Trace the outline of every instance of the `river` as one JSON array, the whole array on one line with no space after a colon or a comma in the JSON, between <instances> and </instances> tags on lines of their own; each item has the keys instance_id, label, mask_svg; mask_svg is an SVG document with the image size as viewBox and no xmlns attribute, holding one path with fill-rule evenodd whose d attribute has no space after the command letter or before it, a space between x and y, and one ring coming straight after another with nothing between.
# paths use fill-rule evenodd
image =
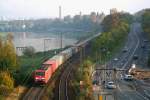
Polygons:
<instances>
[{"instance_id":1,"label":"river","mask_svg":"<svg viewBox=\"0 0 150 100\"><path fill-rule=\"evenodd\" d=\"M39 33L23 32L13 32L14 39L14 43L15 47L26 47L31 46L35 48L36 52L42 51L46 50L44 51L55 49L57 49L61 47L61 36L57 34L58 35L51 33ZM66 38L66 37L62 35L62 47L65 47L66 46L75 44L77 41L76 39L70 38ZM24 50L18 49L17 52L18 55L22 55L22 51Z\"/></svg>"}]
</instances>

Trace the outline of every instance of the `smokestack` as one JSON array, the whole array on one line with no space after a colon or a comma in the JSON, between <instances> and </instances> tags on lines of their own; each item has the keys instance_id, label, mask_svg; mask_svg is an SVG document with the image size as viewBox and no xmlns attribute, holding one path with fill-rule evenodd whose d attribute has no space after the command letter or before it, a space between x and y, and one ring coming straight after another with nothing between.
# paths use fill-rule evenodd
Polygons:
<instances>
[{"instance_id":1,"label":"smokestack","mask_svg":"<svg viewBox=\"0 0 150 100\"><path fill-rule=\"evenodd\" d=\"M59 6L59 19L61 19L61 6Z\"/></svg>"}]
</instances>

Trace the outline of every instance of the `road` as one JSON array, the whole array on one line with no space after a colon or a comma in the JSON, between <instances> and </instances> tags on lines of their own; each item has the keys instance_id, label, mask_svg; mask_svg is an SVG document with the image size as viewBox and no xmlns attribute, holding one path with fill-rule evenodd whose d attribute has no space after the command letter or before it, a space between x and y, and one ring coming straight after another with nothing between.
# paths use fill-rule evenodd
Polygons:
<instances>
[{"instance_id":1,"label":"road","mask_svg":"<svg viewBox=\"0 0 150 100\"><path fill-rule=\"evenodd\" d=\"M131 30L128 36L128 38L125 44L125 47L129 48L127 49L129 50L125 53L124 54L121 50L114 58L118 58L118 61L114 61L113 59L107 63L107 67L105 68L116 68L129 69L133 63L137 64L142 67L146 65L146 62L148 51L140 47L143 45L143 39L145 39L144 35L142 33L141 27L139 23L133 23L131 27ZM106 75L98 74L99 73L98 71L96 75L95 73L94 79L96 79L100 82L98 83L102 83L100 80L100 75L101 77L104 76L105 78L105 82L112 80L113 80L115 81L117 88L112 90L104 89L101 90L104 91L100 93L109 94L109 93L112 95L103 95L104 99L107 100L128 100L126 99L133 100L149 100L147 96L146 95L142 93L144 89L143 87L140 87L140 90L137 90L137 88L140 84L135 81L131 82L126 82L128 81L121 80L121 75L119 74L124 74L124 72L120 71L121 72L117 72L116 77L118 79L114 80L114 78L115 77L110 77L113 76L113 73L109 76L107 77ZM133 60L133 57L136 53L139 57L139 59L137 60ZM96 100L98 99L98 97L99 91L95 91L95 96ZM145 90L147 94L148 95L149 95L150 91ZM134 84L137 83L137 86ZM144 45L146 45L145 43Z\"/></svg>"},{"instance_id":2,"label":"road","mask_svg":"<svg viewBox=\"0 0 150 100\"><path fill-rule=\"evenodd\" d=\"M142 41L144 41L145 37L143 36L140 24L137 23L133 25L136 26L133 29L133 33L135 33L137 42L137 47L134 52L134 54L138 55L138 60L134 60L129 58L128 61L128 63L124 66L122 67L124 68L128 68L130 65L130 68L132 63L133 65L133 63L139 66L140 68L145 69L146 67L145 68L146 64L146 60L148 55L144 55L149 53L146 51L148 50L141 48L143 44L144 43L144 44L146 47L145 43ZM118 87L120 91L121 92L122 92L124 97L128 97L129 100L149 100L150 98L146 95L148 94L145 94L143 90L145 89L141 86L142 84L136 81L139 81L137 80L136 80L132 82L125 82L124 80L120 80L119 79L118 84L121 82L123 83L119 85L118 86ZM127 86L132 87L132 89L128 89L128 91L123 91L127 88L122 87L122 85L125 86L123 85ZM119 100L125 100L121 98L120 98ZM150 94L150 92L146 92L149 94ZM149 87L148 85L147 87ZM127 83L129 84L126 84Z\"/></svg>"}]
</instances>

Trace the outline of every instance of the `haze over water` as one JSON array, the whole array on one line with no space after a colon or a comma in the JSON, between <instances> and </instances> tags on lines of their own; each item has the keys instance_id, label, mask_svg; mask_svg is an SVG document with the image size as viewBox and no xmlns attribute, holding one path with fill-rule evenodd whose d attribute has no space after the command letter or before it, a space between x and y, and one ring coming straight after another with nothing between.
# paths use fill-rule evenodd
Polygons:
<instances>
[{"instance_id":1,"label":"haze over water","mask_svg":"<svg viewBox=\"0 0 150 100\"><path fill-rule=\"evenodd\" d=\"M24 47L33 46L35 48L36 52L43 51L44 51L44 39L48 39L48 41L45 41L45 47L46 51L48 50L57 49L61 47L60 44L60 35L56 35L51 33L47 34L40 34L39 36L39 32L37 36L37 33L30 33L20 32L16 32L18 33L14 33L14 43L15 47ZM77 42L77 40L72 38L73 39L69 38L65 38L63 35L62 41L63 47L70 45L72 45ZM23 54L21 52L21 51L18 51L19 55Z\"/></svg>"}]
</instances>

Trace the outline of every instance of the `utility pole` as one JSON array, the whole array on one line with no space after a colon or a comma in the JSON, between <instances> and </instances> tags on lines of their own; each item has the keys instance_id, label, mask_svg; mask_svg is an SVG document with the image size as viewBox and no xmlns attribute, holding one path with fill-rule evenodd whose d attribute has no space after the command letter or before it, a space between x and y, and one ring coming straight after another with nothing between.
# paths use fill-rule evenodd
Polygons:
<instances>
[{"instance_id":1,"label":"utility pole","mask_svg":"<svg viewBox=\"0 0 150 100\"><path fill-rule=\"evenodd\" d=\"M80 50L80 65L82 63L82 59L83 53L81 45L79 48Z\"/></svg>"},{"instance_id":2,"label":"utility pole","mask_svg":"<svg viewBox=\"0 0 150 100\"><path fill-rule=\"evenodd\" d=\"M46 54L46 43L50 41L52 39L44 39L44 58Z\"/></svg>"},{"instance_id":3,"label":"utility pole","mask_svg":"<svg viewBox=\"0 0 150 100\"><path fill-rule=\"evenodd\" d=\"M62 38L62 32L60 32L60 44L61 52L63 47L62 46L62 41L63 43ZM59 20L61 23L61 6L59 6Z\"/></svg>"},{"instance_id":4,"label":"utility pole","mask_svg":"<svg viewBox=\"0 0 150 100\"><path fill-rule=\"evenodd\" d=\"M114 73L113 78L114 76L114 81L117 87L117 79L116 80L117 71L118 70L114 69ZM117 100L117 88L114 90L114 100Z\"/></svg>"},{"instance_id":5,"label":"utility pole","mask_svg":"<svg viewBox=\"0 0 150 100\"><path fill-rule=\"evenodd\" d=\"M44 58L45 56L45 50L46 52L45 43L45 38L44 41Z\"/></svg>"},{"instance_id":6,"label":"utility pole","mask_svg":"<svg viewBox=\"0 0 150 100\"><path fill-rule=\"evenodd\" d=\"M62 45L64 44L62 44L63 40L62 42L63 35L62 37L62 31L60 34L60 40L61 52L63 47Z\"/></svg>"},{"instance_id":7,"label":"utility pole","mask_svg":"<svg viewBox=\"0 0 150 100\"><path fill-rule=\"evenodd\" d=\"M59 18L61 21L61 6L59 6Z\"/></svg>"}]
</instances>

